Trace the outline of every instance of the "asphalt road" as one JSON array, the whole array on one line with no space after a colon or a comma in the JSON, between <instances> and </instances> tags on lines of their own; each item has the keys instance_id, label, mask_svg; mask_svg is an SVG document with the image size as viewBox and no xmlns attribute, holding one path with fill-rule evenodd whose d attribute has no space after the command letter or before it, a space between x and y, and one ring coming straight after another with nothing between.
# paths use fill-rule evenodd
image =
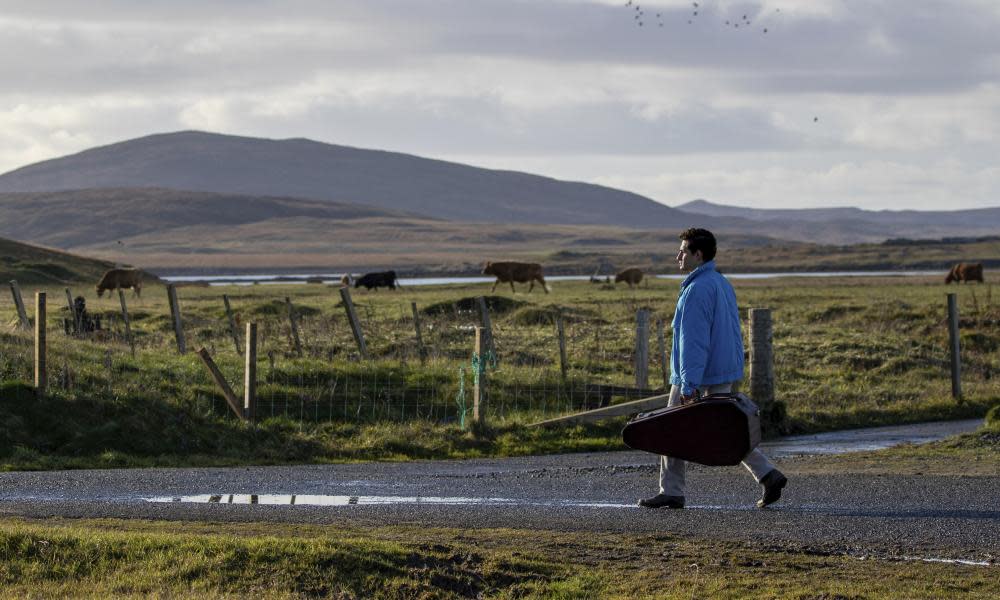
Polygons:
<instances>
[{"instance_id":1,"label":"asphalt road","mask_svg":"<svg viewBox=\"0 0 1000 600\"><path fill-rule=\"evenodd\" d=\"M279 467L14 472L0 474L0 515L80 518L105 517L180 520L292 522L368 526L399 524L467 528L500 527L524 529L664 534L726 539L780 547L787 545L839 553L963 559L993 563L1000 559L1000 477L815 475L791 477L781 502L765 510L754 508L761 489L741 467L689 467L686 510L648 510L635 507L636 499L656 493L657 456L637 452L614 452L505 459ZM787 452L773 444L767 449L778 458Z\"/></svg>"}]
</instances>

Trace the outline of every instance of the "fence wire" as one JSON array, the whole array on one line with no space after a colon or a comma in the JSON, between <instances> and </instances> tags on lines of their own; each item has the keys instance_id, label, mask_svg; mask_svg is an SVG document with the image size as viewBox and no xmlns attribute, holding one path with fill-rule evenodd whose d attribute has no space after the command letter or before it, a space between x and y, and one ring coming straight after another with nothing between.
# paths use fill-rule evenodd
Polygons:
<instances>
[{"instance_id":1,"label":"fence wire","mask_svg":"<svg viewBox=\"0 0 1000 600\"><path fill-rule=\"evenodd\" d=\"M462 302L420 310L420 347L409 303L378 305L363 300L355 303L370 358L362 358L343 307L321 309L292 299L295 331L286 301L275 299L245 307L246 298L234 298L235 330L231 329L220 299L202 300L186 300L193 309L184 313L183 328L189 349L206 347L237 394L242 394L244 325L252 321L258 325L257 416L307 422L341 421L354 422L426 420L438 423L466 423L472 414L474 330L482 322L478 308ZM650 317L648 382L639 387L634 364L636 325L628 312L643 306L638 303L614 314L600 308L555 310L549 306L491 314L496 365L485 370L484 416L493 422L528 422L634 399L666 389L663 373L670 346L669 314L657 310ZM835 411L853 403L876 408L915 402L928 393L947 393L950 369L946 315L940 305L901 305L886 305L862 326L843 328L851 309L828 310L785 321L776 314L774 335L777 396L803 414ZM131 354L121 314L103 309L101 330L77 335L66 324L69 310L51 305L48 320L48 386L60 393L127 398L154 393L189 403L195 412L219 415L228 413L225 398L195 355L178 356L170 316L138 306L129 308L135 355ZM1000 311L986 291L967 297L962 307L963 383L966 393L998 393ZM0 380L33 380L33 340L31 331L20 329L10 297L0 308L8 326L0 335ZM555 319L562 314L568 364L562 365ZM659 348L656 321L666 319L665 350Z\"/></svg>"}]
</instances>

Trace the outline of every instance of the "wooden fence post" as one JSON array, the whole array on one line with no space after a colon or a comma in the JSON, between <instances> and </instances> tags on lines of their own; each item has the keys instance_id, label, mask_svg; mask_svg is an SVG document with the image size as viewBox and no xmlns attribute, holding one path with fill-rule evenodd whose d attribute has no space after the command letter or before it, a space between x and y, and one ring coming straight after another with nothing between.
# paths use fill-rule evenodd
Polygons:
<instances>
[{"instance_id":1,"label":"wooden fence post","mask_svg":"<svg viewBox=\"0 0 1000 600\"><path fill-rule=\"evenodd\" d=\"M563 383L567 381L568 364L566 348L564 321L561 308L557 313L555 318L558 338L561 373Z\"/></svg>"},{"instance_id":2,"label":"wooden fence post","mask_svg":"<svg viewBox=\"0 0 1000 600\"><path fill-rule=\"evenodd\" d=\"M635 375L636 387L640 389L646 389L648 386L648 370L649 354L648 350L649 328L649 310L645 308L640 308L637 312L637 319L634 360L635 360Z\"/></svg>"},{"instance_id":3,"label":"wooden fence post","mask_svg":"<svg viewBox=\"0 0 1000 600\"><path fill-rule=\"evenodd\" d=\"M368 357L364 335L353 304L350 293L349 288L341 287L340 293L352 330L355 339L362 359L367 359Z\"/></svg>"},{"instance_id":4,"label":"wooden fence post","mask_svg":"<svg viewBox=\"0 0 1000 600\"><path fill-rule=\"evenodd\" d=\"M767 308L750 308L749 314L750 376L750 396L762 409L774 403L774 377L771 310Z\"/></svg>"},{"instance_id":5,"label":"wooden fence post","mask_svg":"<svg viewBox=\"0 0 1000 600\"><path fill-rule=\"evenodd\" d=\"M658 345L663 383L663 391L669 391L670 387L669 378L670 369L667 360L667 353L665 345L665 338L664 323L663 319L657 319L657 331Z\"/></svg>"},{"instance_id":6,"label":"wooden fence post","mask_svg":"<svg viewBox=\"0 0 1000 600\"><path fill-rule=\"evenodd\" d=\"M422 364L426 362L427 354L426 349L422 340L421 323L416 303L415 301L411 302L411 306L413 317L419 358Z\"/></svg>"},{"instance_id":7,"label":"wooden fence post","mask_svg":"<svg viewBox=\"0 0 1000 600\"><path fill-rule=\"evenodd\" d=\"M197 352L208 369L213 379L220 388L231 410L241 419L245 418L243 409L240 407L239 400L217 366L206 348L203 347Z\"/></svg>"},{"instance_id":8,"label":"wooden fence post","mask_svg":"<svg viewBox=\"0 0 1000 600\"><path fill-rule=\"evenodd\" d=\"M73 324L73 334L80 333L81 328L80 315L77 316L70 288L65 288L65 292L67 301L67 305L70 312L70 317Z\"/></svg>"},{"instance_id":9,"label":"wooden fence post","mask_svg":"<svg viewBox=\"0 0 1000 600\"><path fill-rule=\"evenodd\" d=\"M244 384L244 398L243 415L246 420L254 422L256 418L256 408L257 400L256 396L257 380L257 323L247 323L246 328L246 344L245 361Z\"/></svg>"},{"instance_id":10,"label":"wooden fence post","mask_svg":"<svg viewBox=\"0 0 1000 600\"><path fill-rule=\"evenodd\" d=\"M242 351L240 346L239 337L233 314L231 309L230 302L228 295L224 293L223 299L229 326L229 329L237 355L242 354Z\"/></svg>"},{"instance_id":11,"label":"wooden fence post","mask_svg":"<svg viewBox=\"0 0 1000 600\"><path fill-rule=\"evenodd\" d=\"M486 383L486 366L487 360L485 354L489 348L483 327L475 327L476 334L474 352L476 358L474 366L476 370L473 374L474 379L473 400L473 421L480 423L485 423Z\"/></svg>"},{"instance_id":12,"label":"wooden fence post","mask_svg":"<svg viewBox=\"0 0 1000 600\"><path fill-rule=\"evenodd\" d=\"M483 330L483 351L493 353L495 358L494 346L491 321L487 305L483 296L478 296L477 300L480 316L481 327Z\"/></svg>"},{"instance_id":13,"label":"wooden fence post","mask_svg":"<svg viewBox=\"0 0 1000 600\"><path fill-rule=\"evenodd\" d=\"M47 385L46 344L46 292L36 292L34 348L34 384L38 397L44 396Z\"/></svg>"},{"instance_id":14,"label":"wooden fence post","mask_svg":"<svg viewBox=\"0 0 1000 600\"><path fill-rule=\"evenodd\" d=\"M19 318L19 325L20 329L31 330L31 324L26 312L18 282L15 280L10 280L10 286L11 290Z\"/></svg>"},{"instance_id":15,"label":"wooden fence post","mask_svg":"<svg viewBox=\"0 0 1000 600\"><path fill-rule=\"evenodd\" d=\"M950 347L951 381L952 385L952 395L960 403L962 399L961 382L960 338L959 333L959 315L957 297L955 293L949 293L947 296L948 320Z\"/></svg>"},{"instance_id":16,"label":"wooden fence post","mask_svg":"<svg viewBox=\"0 0 1000 600\"><path fill-rule=\"evenodd\" d=\"M178 351L181 355L186 353L186 345L184 335L180 310L177 298L176 289L175 285L171 283L167 285L168 298L173 322Z\"/></svg>"},{"instance_id":17,"label":"wooden fence post","mask_svg":"<svg viewBox=\"0 0 1000 600\"><path fill-rule=\"evenodd\" d=\"M302 349L293 305L290 299L287 295L285 299L288 310L288 316L296 354L300 357L302 356Z\"/></svg>"},{"instance_id":18,"label":"wooden fence post","mask_svg":"<svg viewBox=\"0 0 1000 600\"><path fill-rule=\"evenodd\" d=\"M135 349L133 337L130 326L130 321L125 298L124 292L120 287L118 291L124 323L125 328L126 338L130 347L131 355L134 359L135 355Z\"/></svg>"}]
</instances>

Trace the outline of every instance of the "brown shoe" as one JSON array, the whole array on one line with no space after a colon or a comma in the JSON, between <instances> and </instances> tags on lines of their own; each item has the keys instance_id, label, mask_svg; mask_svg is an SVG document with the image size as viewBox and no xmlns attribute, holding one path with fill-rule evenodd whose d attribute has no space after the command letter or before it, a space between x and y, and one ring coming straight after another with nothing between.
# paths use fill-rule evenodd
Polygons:
<instances>
[{"instance_id":1,"label":"brown shoe","mask_svg":"<svg viewBox=\"0 0 1000 600\"><path fill-rule=\"evenodd\" d=\"M762 478L759 483L764 487L762 498L756 503L759 509L774 503L780 499L782 490L787 484L787 479L778 469L773 469Z\"/></svg>"},{"instance_id":2,"label":"brown shoe","mask_svg":"<svg viewBox=\"0 0 1000 600\"><path fill-rule=\"evenodd\" d=\"M658 494L650 498L640 499L637 505L644 508L663 508L680 509L684 508L685 500L683 496L673 496L662 494Z\"/></svg>"}]
</instances>

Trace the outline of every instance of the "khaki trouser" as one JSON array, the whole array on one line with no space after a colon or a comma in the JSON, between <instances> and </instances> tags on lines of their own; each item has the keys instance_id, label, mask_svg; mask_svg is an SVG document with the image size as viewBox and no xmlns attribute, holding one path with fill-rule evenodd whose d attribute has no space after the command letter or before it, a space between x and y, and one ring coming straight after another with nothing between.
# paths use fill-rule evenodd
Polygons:
<instances>
[{"instance_id":1,"label":"khaki trouser","mask_svg":"<svg viewBox=\"0 0 1000 600\"><path fill-rule=\"evenodd\" d=\"M660 466L660 493L671 496L684 496L686 467L686 461L661 455ZM741 463L752 475L758 483L763 476L775 468L770 461L759 449L755 448L748 453ZM709 386L706 390L701 391L703 395L731 392L733 387L732 383ZM681 392L679 386L672 384L668 404L668 406L674 406L680 403Z\"/></svg>"}]
</instances>

